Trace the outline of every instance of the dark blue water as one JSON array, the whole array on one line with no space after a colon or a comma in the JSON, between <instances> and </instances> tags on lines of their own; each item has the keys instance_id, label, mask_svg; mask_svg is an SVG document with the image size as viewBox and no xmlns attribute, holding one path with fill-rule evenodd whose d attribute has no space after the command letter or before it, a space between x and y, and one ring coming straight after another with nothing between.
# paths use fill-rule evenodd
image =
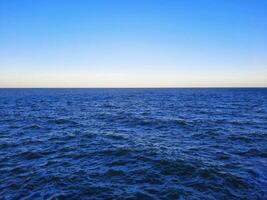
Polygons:
<instances>
[{"instance_id":1,"label":"dark blue water","mask_svg":"<svg viewBox=\"0 0 267 200\"><path fill-rule=\"evenodd\" d=\"M180 199L267 199L267 89L0 89L0 199Z\"/></svg>"}]
</instances>

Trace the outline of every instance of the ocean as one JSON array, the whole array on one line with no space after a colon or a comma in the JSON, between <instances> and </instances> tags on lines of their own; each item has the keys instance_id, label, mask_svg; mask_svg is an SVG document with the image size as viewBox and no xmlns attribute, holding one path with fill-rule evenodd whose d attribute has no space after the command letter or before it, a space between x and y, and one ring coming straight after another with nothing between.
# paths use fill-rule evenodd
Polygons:
<instances>
[{"instance_id":1,"label":"ocean","mask_svg":"<svg viewBox=\"0 0 267 200\"><path fill-rule=\"evenodd\" d=\"M198 89L196 88L174 89L0 89L0 199L6 200L13 199L162 199L170 200L205 199L211 200L224 199L267 199L267 88L252 88L219 89L213 88Z\"/></svg>"}]
</instances>

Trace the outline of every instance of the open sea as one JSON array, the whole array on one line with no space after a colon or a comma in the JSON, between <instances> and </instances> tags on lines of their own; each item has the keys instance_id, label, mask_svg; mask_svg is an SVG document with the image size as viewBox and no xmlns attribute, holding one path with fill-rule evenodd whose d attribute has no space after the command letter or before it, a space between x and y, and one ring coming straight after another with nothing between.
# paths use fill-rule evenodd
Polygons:
<instances>
[{"instance_id":1,"label":"open sea","mask_svg":"<svg viewBox=\"0 0 267 200\"><path fill-rule=\"evenodd\" d=\"M25 200L40 199L138 199L194 200L241 199L246 200L267 199L267 89L238 89L0 89L0 200L21 199Z\"/></svg>"}]
</instances>

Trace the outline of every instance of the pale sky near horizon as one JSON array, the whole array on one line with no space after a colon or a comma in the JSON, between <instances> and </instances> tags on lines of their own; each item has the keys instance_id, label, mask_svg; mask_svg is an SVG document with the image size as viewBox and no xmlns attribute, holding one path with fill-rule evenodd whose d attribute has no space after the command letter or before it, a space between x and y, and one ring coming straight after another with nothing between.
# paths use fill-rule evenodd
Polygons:
<instances>
[{"instance_id":1,"label":"pale sky near horizon","mask_svg":"<svg viewBox=\"0 0 267 200\"><path fill-rule=\"evenodd\" d=\"M47 0L43 1L27 0L0 0L0 87L203 87L230 87L267 86L267 1L263 0L132 0Z\"/></svg>"}]
</instances>

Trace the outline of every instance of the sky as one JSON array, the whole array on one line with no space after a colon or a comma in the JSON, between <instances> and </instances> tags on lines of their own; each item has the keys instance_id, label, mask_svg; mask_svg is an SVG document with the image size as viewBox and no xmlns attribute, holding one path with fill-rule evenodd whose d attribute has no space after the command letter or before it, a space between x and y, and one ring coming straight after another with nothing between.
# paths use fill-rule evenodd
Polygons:
<instances>
[{"instance_id":1,"label":"sky","mask_svg":"<svg viewBox=\"0 0 267 200\"><path fill-rule=\"evenodd\" d=\"M267 87L267 0L262 0L102 0L0 0L0 87Z\"/></svg>"}]
</instances>

